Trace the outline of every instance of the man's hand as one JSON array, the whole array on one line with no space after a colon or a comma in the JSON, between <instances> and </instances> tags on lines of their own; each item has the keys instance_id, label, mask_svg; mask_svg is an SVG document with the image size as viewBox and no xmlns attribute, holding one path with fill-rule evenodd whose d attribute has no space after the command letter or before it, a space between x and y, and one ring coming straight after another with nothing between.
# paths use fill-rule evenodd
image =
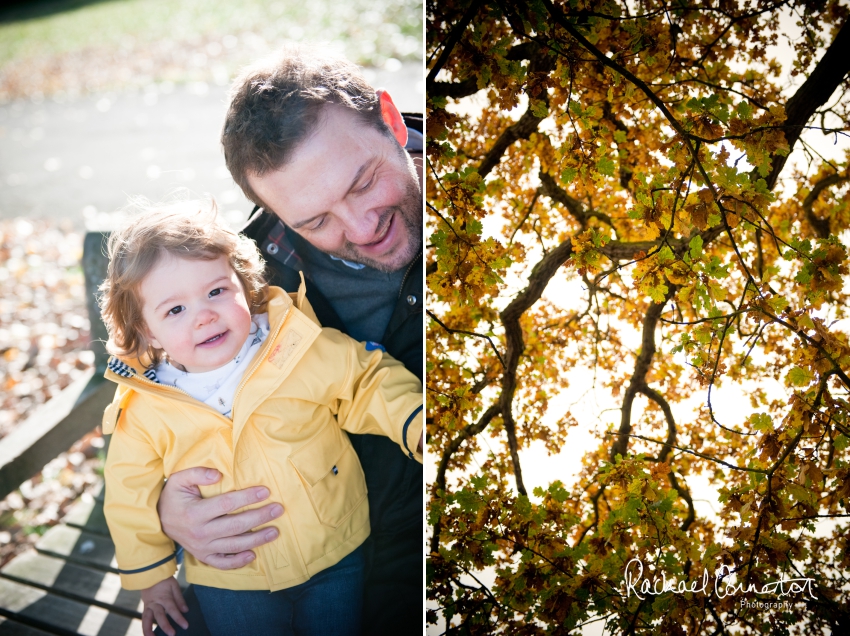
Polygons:
<instances>
[{"instance_id":1,"label":"man's hand","mask_svg":"<svg viewBox=\"0 0 850 636\"><path fill-rule=\"evenodd\" d=\"M188 612L188 607L183 598L179 585L173 577L170 577L142 591L141 596L144 606L142 617L142 623L144 636L154 636L153 627L153 621L169 636L175 636L175 631L165 615L169 616L184 630L188 628L188 623L181 612Z\"/></svg>"},{"instance_id":2,"label":"man's hand","mask_svg":"<svg viewBox=\"0 0 850 636\"><path fill-rule=\"evenodd\" d=\"M242 567L254 560L255 556L251 549L267 543L278 537L277 528L266 528L255 533L249 531L280 516L283 512L282 504L274 503L236 514L231 513L246 506L268 498L269 490L264 487L254 487L227 493L206 499L201 498L199 486L216 483L222 476L217 470L204 468L191 468L172 474L168 479L160 496L157 508L164 533L199 560L218 569L226 570Z\"/></svg>"}]
</instances>

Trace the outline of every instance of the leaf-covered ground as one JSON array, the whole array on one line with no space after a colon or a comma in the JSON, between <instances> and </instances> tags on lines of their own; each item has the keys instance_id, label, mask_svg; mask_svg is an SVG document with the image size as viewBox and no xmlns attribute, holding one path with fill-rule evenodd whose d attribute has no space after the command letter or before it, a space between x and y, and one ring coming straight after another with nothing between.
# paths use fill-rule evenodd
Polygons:
<instances>
[{"instance_id":1,"label":"leaf-covered ground","mask_svg":"<svg viewBox=\"0 0 850 636\"><path fill-rule=\"evenodd\" d=\"M84 279L79 263L82 253L82 235L56 223L18 219L0 222L0 441L39 407L85 373L92 366L94 358L89 348L89 322L85 306ZM37 539L47 527L57 522L70 504L96 482L100 463L98 452L104 445L99 432L94 432L52 461L43 470L0 503L0 564L4 563Z\"/></svg>"},{"instance_id":2,"label":"leaf-covered ground","mask_svg":"<svg viewBox=\"0 0 850 636\"><path fill-rule=\"evenodd\" d=\"M83 274L79 264L82 248L82 235L47 222L19 219L0 222L0 356L0 440L35 408L56 395L92 365L94 355L87 350L89 323L85 308Z\"/></svg>"},{"instance_id":3,"label":"leaf-covered ground","mask_svg":"<svg viewBox=\"0 0 850 636\"><path fill-rule=\"evenodd\" d=\"M0 567L17 555L30 548L48 528L57 523L79 497L91 497L98 488L103 462L102 450L105 443L98 428L79 441L70 449L48 463L40 473L22 484L19 490L12 493L0 503Z\"/></svg>"}]
</instances>

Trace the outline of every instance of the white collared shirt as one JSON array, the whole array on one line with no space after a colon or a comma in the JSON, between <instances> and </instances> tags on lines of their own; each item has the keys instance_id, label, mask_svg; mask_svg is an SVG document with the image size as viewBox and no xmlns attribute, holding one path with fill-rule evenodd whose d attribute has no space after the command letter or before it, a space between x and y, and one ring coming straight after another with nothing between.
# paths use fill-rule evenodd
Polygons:
<instances>
[{"instance_id":1,"label":"white collared shirt","mask_svg":"<svg viewBox=\"0 0 850 636\"><path fill-rule=\"evenodd\" d=\"M174 386L184 391L194 398L211 406L223 415L232 419L232 408L236 390L249 364L268 335L270 327L267 313L252 316L252 326L248 337L234 359L218 369L206 372L192 373L180 370L165 360L154 368L155 377L151 379L165 385Z\"/></svg>"}]
</instances>

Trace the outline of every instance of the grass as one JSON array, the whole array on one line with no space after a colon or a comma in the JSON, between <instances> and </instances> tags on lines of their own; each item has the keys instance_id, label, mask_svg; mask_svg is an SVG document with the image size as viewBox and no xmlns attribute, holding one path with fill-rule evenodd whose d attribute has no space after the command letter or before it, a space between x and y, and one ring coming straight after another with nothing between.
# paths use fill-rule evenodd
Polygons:
<instances>
[{"instance_id":1,"label":"grass","mask_svg":"<svg viewBox=\"0 0 850 636\"><path fill-rule=\"evenodd\" d=\"M272 46L288 41L332 42L351 60L364 65L380 65L388 59L417 60L422 58L423 9L421 0L325 0L306 2L301 0L100 0L64 0L32 3L0 12L0 68L37 59L54 58L92 50L117 50L142 47L162 42L197 44L233 36L243 45L247 34L252 38L260 38Z\"/></svg>"},{"instance_id":2,"label":"grass","mask_svg":"<svg viewBox=\"0 0 850 636\"><path fill-rule=\"evenodd\" d=\"M243 0L237 3L232 0L105 0L89 3L71 0L38 5L60 9L50 13L21 9L17 12L6 12L12 17L18 15L25 19L5 20L0 14L0 66L22 57L66 54L90 47L121 46L165 40L179 41L252 32L269 41L296 39L339 42L359 54L350 56L357 62L367 64L376 56L415 59L421 58L422 4L419 0L351 0L343 3L336 0L305 2L274 0ZM417 40L417 46L403 40L411 38Z\"/></svg>"}]
</instances>

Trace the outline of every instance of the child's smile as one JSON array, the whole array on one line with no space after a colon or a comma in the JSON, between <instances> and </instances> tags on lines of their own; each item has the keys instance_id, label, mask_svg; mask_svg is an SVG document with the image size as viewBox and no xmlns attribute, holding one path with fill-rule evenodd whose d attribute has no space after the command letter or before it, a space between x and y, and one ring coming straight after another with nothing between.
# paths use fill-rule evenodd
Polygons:
<instances>
[{"instance_id":1,"label":"child's smile","mask_svg":"<svg viewBox=\"0 0 850 636\"><path fill-rule=\"evenodd\" d=\"M143 305L143 315L147 335L153 347L164 350L172 364L194 373L210 371L222 367L235 357L247 338L251 327L250 311L241 282L224 256L209 260L187 259L165 254L143 280L139 290Z\"/></svg>"}]
</instances>

